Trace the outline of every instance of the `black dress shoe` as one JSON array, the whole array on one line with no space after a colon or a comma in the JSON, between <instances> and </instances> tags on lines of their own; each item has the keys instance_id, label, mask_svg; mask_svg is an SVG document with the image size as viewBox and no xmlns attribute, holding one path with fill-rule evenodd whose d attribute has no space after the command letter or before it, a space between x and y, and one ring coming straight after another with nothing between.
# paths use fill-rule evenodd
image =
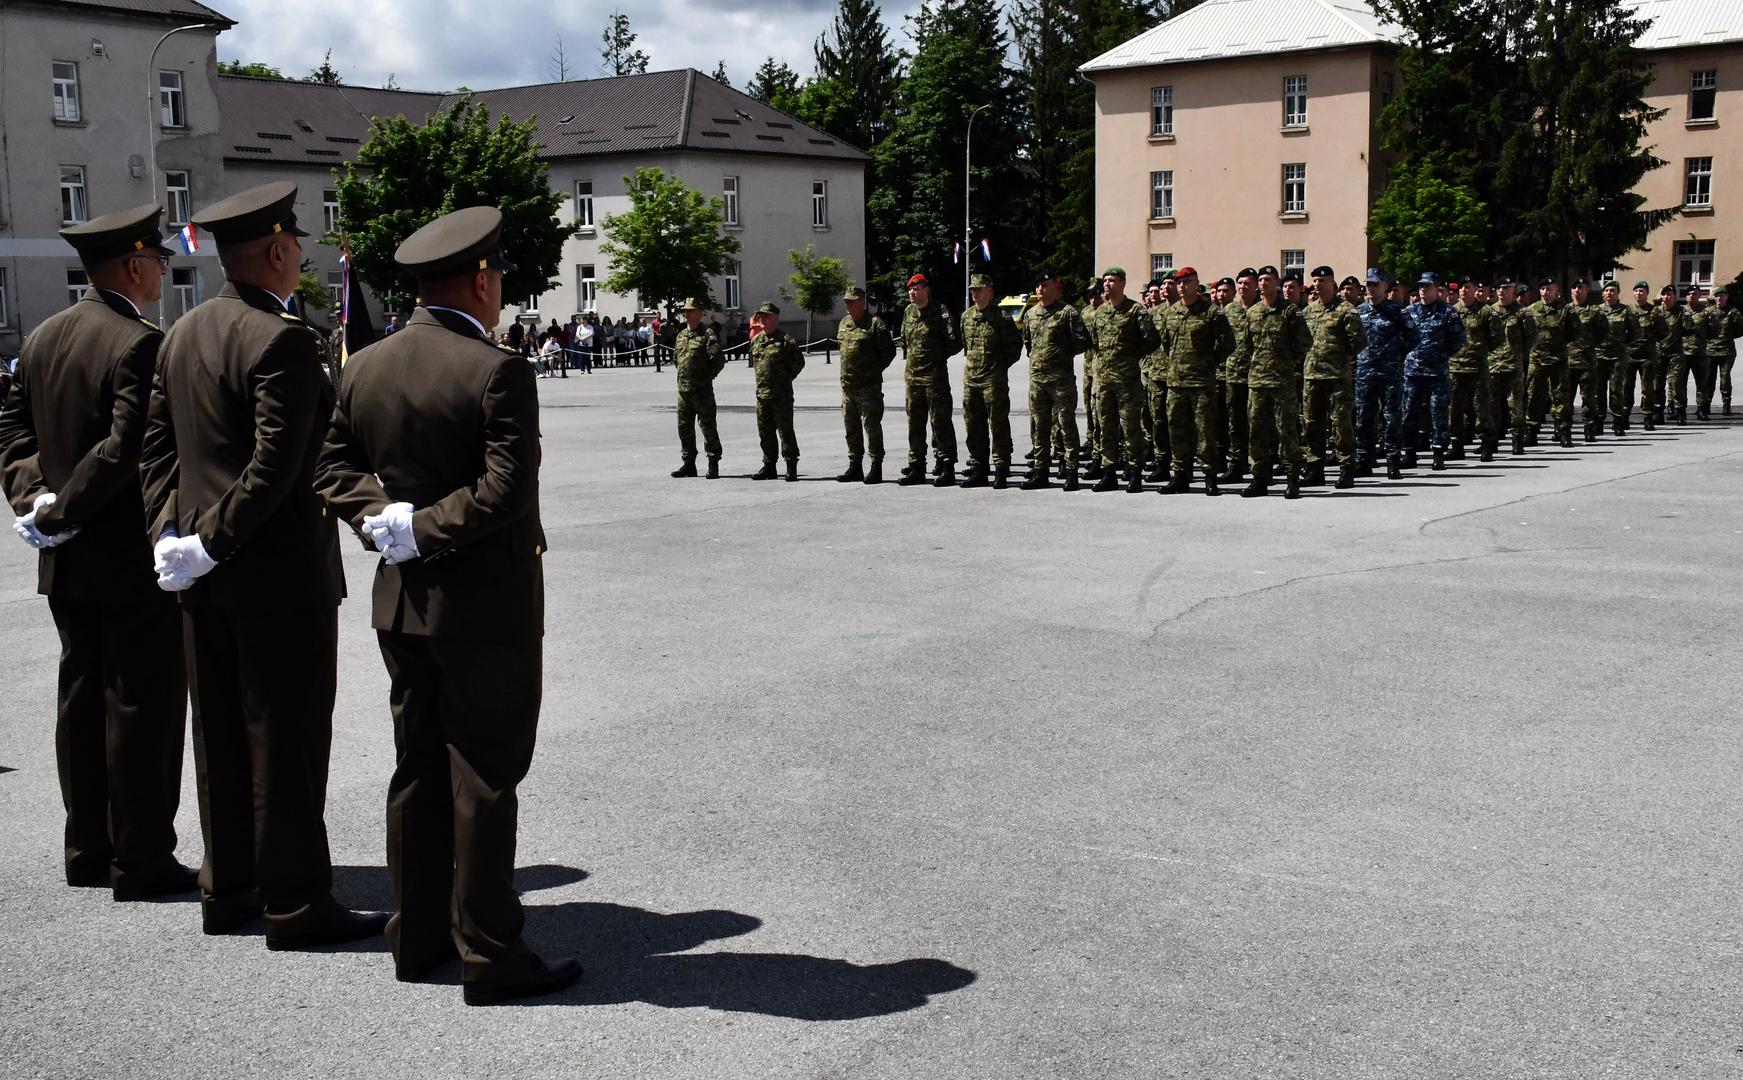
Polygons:
<instances>
[{"instance_id":1,"label":"black dress shoe","mask_svg":"<svg viewBox=\"0 0 1743 1080\"><path fill-rule=\"evenodd\" d=\"M198 872L172 860L167 866L146 871L134 871L123 874L113 886L113 898L120 902L138 901L193 892L198 889Z\"/></svg>"},{"instance_id":2,"label":"black dress shoe","mask_svg":"<svg viewBox=\"0 0 1743 1080\"><path fill-rule=\"evenodd\" d=\"M395 957L395 977L397 981L411 983L426 981L446 964L458 961L460 955L450 941L438 947Z\"/></svg>"},{"instance_id":3,"label":"black dress shoe","mask_svg":"<svg viewBox=\"0 0 1743 1080\"><path fill-rule=\"evenodd\" d=\"M357 941L379 935L386 927L389 917L386 913L353 911L342 906L329 896L291 912L268 913L266 935L268 948L275 951L298 950Z\"/></svg>"},{"instance_id":4,"label":"black dress shoe","mask_svg":"<svg viewBox=\"0 0 1743 1080\"><path fill-rule=\"evenodd\" d=\"M548 995L568 987L583 978L583 966L576 959L563 959L545 966L541 970L524 977L508 980L468 983L463 986L463 1000L467 1006L486 1006L516 999Z\"/></svg>"},{"instance_id":5,"label":"black dress shoe","mask_svg":"<svg viewBox=\"0 0 1743 1080\"><path fill-rule=\"evenodd\" d=\"M70 865L66 866L66 879L69 886L81 888L111 887L111 871L109 863L106 859L99 863L94 860L88 864Z\"/></svg>"},{"instance_id":6,"label":"black dress shoe","mask_svg":"<svg viewBox=\"0 0 1743 1080\"><path fill-rule=\"evenodd\" d=\"M202 902L202 930L206 935L215 936L239 933L262 916L263 907L251 894L245 897L204 898Z\"/></svg>"}]
</instances>

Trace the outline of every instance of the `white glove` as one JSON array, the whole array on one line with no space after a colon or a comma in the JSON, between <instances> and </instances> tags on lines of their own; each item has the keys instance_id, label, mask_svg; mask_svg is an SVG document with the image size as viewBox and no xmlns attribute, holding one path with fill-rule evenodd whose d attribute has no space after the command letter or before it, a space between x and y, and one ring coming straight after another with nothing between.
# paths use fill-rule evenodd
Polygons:
<instances>
[{"instance_id":1,"label":"white glove","mask_svg":"<svg viewBox=\"0 0 1743 1080\"><path fill-rule=\"evenodd\" d=\"M380 514L364 516L363 529L387 565L396 565L420 556L413 533L412 524L413 507L410 503L398 502L384 507Z\"/></svg>"},{"instance_id":2,"label":"white glove","mask_svg":"<svg viewBox=\"0 0 1743 1080\"><path fill-rule=\"evenodd\" d=\"M217 563L206 551L198 535L183 539L167 531L154 547L154 566L158 573L158 586L165 591L178 592L189 588L193 583L216 567Z\"/></svg>"},{"instance_id":3,"label":"white glove","mask_svg":"<svg viewBox=\"0 0 1743 1080\"><path fill-rule=\"evenodd\" d=\"M15 518L14 531L29 545L40 550L57 546L75 537L80 530L76 528L52 535L45 534L36 528L35 521L38 512L56 502L57 497L53 492L40 494L34 501L32 510L22 517Z\"/></svg>"}]
</instances>

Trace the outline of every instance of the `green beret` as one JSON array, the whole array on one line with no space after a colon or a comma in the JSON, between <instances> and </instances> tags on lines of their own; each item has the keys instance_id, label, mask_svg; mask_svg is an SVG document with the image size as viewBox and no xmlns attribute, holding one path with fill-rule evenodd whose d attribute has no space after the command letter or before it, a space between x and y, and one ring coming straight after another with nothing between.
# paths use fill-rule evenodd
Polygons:
<instances>
[{"instance_id":1,"label":"green beret","mask_svg":"<svg viewBox=\"0 0 1743 1080\"><path fill-rule=\"evenodd\" d=\"M1712 291L1711 295L1714 297L1724 296L1728 296L1727 286L1720 286Z\"/></svg>"},{"instance_id":2,"label":"green beret","mask_svg":"<svg viewBox=\"0 0 1743 1080\"><path fill-rule=\"evenodd\" d=\"M1111 266L1104 270L1100 276L1104 278L1111 276L1123 279L1127 276L1126 272L1123 268L1116 266Z\"/></svg>"},{"instance_id":3,"label":"green beret","mask_svg":"<svg viewBox=\"0 0 1743 1080\"><path fill-rule=\"evenodd\" d=\"M1646 289L1650 290L1650 286L1648 282L1644 280L1640 280L1634 284L1633 288L1638 289Z\"/></svg>"}]
</instances>

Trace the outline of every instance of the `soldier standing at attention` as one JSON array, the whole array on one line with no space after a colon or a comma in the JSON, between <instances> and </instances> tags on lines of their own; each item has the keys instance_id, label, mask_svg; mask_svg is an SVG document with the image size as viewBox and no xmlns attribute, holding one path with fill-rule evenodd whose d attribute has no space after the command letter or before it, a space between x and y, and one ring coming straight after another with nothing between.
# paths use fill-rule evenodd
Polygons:
<instances>
[{"instance_id":1,"label":"soldier standing at attention","mask_svg":"<svg viewBox=\"0 0 1743 1080\"><path fill-rule=\"evenodd\" d=\"M1592 302L1590 286L1585 279L1578 279L1571 286L1572 301L1569 307L1568 354L1569 381L1578 385L1581 399L1583 442L1595 442L1602 430L1605 411L1603 400L1603 374L1599 351L1608 332L1608 323L1599 307ZM1572 388L1569 397L1571 418Z\"/></svg>"},{"instance_id":2,"label":"soldier standing at attention","mask_svg":"<svg viewBox=\"0 0 1743 1080\"><path fill-rule=\"evenodd\" d=\"M159 299L168 256L157 226L162 210L153 204L97 218L59 233L76 249L91 286L76 304L49 317L26 341L0 421L0 460L8 500L22 513L13 528L38 551L38 591L45 596L61 642L55 733L56 761L66 818L64 834L65 875L69 886L108 887L117 901L139 900L197 889L196 873L174 859L187 700L179 614L175 600L156 587L137 472L148 396L163 334L139 310Z\"/></svg>"},{"instance_id":3,"label":"soldier standing at attention","mask_svg":"<svg viewBox=\"0 0 1743 1080\"><path fill-rule=\"evenodd\" d=\"M1460 279L1459 301L1451 306L1465 328L1465 343L1451 357L1449 367L1451 382L1451 444L1448 456L1454 461L1465 458L1465 445L1473 439L1477 441L1484 461L1491 461L1495 440L1489 430L1491 381L1489 375L1489 358L1494 346L1488 335L1487 309L1481 300L1482 285L1467 275Z\"/></svg>"},{"instance_id":4,"label":"soldier standing at attention","mask_svg":"<svg viewBox=\"0 0 1743 1080\"><path fill-rule=\"evenodd\" d=\"M1266 496L1280 454L1287 465L1286 499L1299 498L1301 442L1299 421L1301 396L1298 384L1312 336L1299 310L1285 300L1279 290L1279 276L1274 266L1267 265L1258 269L1260 292L1257 302L1246 310L1252 353L1248 379L1249 426L1253 476L1241 497Z\"/></svg>"},{"instance_id":5,"label":"soldier standing at attention","mask_svg":"<svg viewBox=\"0 0 1743 1080\"><path fill-rule=\"evenodd\" d=\"M1672 411L1672 420L1679 424L1687 424L1687 398L1691 373L1694 379L1697 394L1704 376L1706 347L1705 306L1700 286L1689 286L1685 294L1685 304L1679 309L1677 326L1680 349L1672 360L1669 376L1668 396ZM1697 419L1708 419L1699 404L1697 395Z\"/></svg>"},{"instance_id":6,"label":"soldier standing at attention","mask_svg":"<svg viewBox=\"0 0 1743 1080\"><path fill-rule=\"evenodd\" d=\"M1367 343L1366 330L1356 310L1342 298L1334 284L1335 273L1328 264L1312 270L1316 298L1308 303L1304 316L1312 341L1305 364L1305 484L1318 487L1326 482L1324 454L1330 437L1335 445L1339 465L1338 488L1353 488L1355 477L1354 402L1355 364Z\"/></svg>"},{"instance_id":7,"label":"soldier standing at attention","mask_svg":"<svg viewBox=\"0 0 1743 1080\"><path fill-rule=\"evenodd\" d=\"M1339 284L1339 292L1343 299L1353 308L1359 306L1365 298L1362 283L1353 275L1347 275Z\"/></svg>"},{"instance_id":8,"label":"soldier standing at attention","mask_svg":"<svg viewBox=\"0 0 1743 1080\"><path fill-rule=\"evenodd\" d=\"M963 405L969 460L963 487L987 486L990 460L994 488L1007 488L1013 451L1009 420L1008 370L1021 357L1021 331L994 304L993 280L985 274L975 274L970 281L971 309L962 314L960 332L966 359Z\"/></svg>"},{"instance_id":9,"label":"soldier standing at attention","mask_svg":"<svg viewBox=\"0 0 1743 1080\"><path fill-rule=\"evenodd\" d=\"M1668 328L1662 311L1652 303L1649 283L1643 280L1634 284L1634 303L1627 308L1633 325L1626 363L1619 366L1612 380L1610 399L1612 417L1618 423L1620 432L1625 432L1630 426L1636 382L1639 388L1643 430L1653 431L1655 422L1655 403L1652 396L1659 360L1659 347Z\"/></svg>"},{"instance_id":10,"label":"soldier standing at attention","mask_svg":"<svg viewBox=\"0 0 1743 1080\"><path fill-rule=\"evenodd\" d=\"M208 935L238 932L264 909L266 942L270 949L299 949L380 934L387 917L347 910L332 897L330 853L323 819L336 685L337 609L345 590L336 529L314 487L315 466L334 405L334 387L319 368L319 333L287 309L299 278L302 253L294 212L295 184L280 181L245 191L193 215L193 223L213 235L227 279L222 291L179 319L161 345L141 457L145 518L155 549L160 588L181 592L205 858L200 874L203 926Z\"/></svg>"},{"instance_id":11,"label":"soldier standing at attention","mask_svg":"<svg viewBox=\"0 0 1743 1080\"><path fill-rule=\"evenodd\" d=\"M1223 446L1228 465L1218 478L1220 484L1236 484L1246 475L1250 451L1249 412L1251 347L1250 327L1246 315L1248 309L1259 301L1259 275L1256 269L1247 266L1236 275L1234 296L1223 310L1235 340L1235 349L1224 365L1226 423Z\"/></svg>"},{"instance_id":12,"label":"soldier standing at attention","mask_svg":"<svg viewBox=\"0 0 1743 1080\"><path fill-rule=\"evenodd\" d=\"M849 457L848 470L836 478L843 483L860 481L874 485L882 482L881 469L885 451L881 421L884 409L883 386L884 373L895 358L895 342L881 318L867 314L865 290L858 286L850 286L844 293L845 315L838 326L837 337L841 347L840 375L843 398L843 414ZM871 460L869 472L862 472L862 459L869 445Z\"/></svg>"},{"instance_id":13,"label":"soldier standing at attention","mask_svg":"<svg viewBox=\"0 0 1743 1080\"><path fill-rule=\"evenodd\" d=\"M1432 433L1433 470L1442 470L1450 437L1450 357L1465 344L1465 327L1458 315L1440 297L1440 278L1432 273L1424 273L1418 282L1419 300L1405 310L1415 332L1416 342L1405 358L1406 395L1403 444L1407 447L1415 445L1418 410L1426 405Z\"/></svg>"},{"instance_id":14,"label":"soldier standing at attention","mask_svg":"<svg viewBox=\"0 0 1743 1080\"><path fill-rule=\"evenodd\" d=\"M1092 490L1109 492L1120 486L1118 472L1120 445L1124 441L1127 491L1134 494L1142 490L1142 467L1149 449L1142 419L1143 384L1139 366L1145 357L1159 348L1160 340L1153 317L1139 303L1125 295L1126 274L1122 267L1111 267L1103 271L1103 303L1092 315L1088 324L1097 354L1097 405L1102 436L1102 477Z\"/></svg>"},{"instance_id":15,"label":"soldier standing at attention","mask_svg":"<svg viewBox=\"0 0 1743 1080\"><path fill-rule=\"evenodd\" d=\"M1496 301L1484 311L1484 334L1490 344L1488 357L1489 377L1488 419L1484 437L1482 461L1491 461L1502 431L1511 431L1511 457L1524 455L1528 407L1526 380L1527 351L1522 306L1518 301L1516 283L1508 276L1498 282Z\"/></svg>"},{"instance_id":16,"label":"soldier standing at attention","mask_svg":"<svg viewBox=\"0 0 1743 1080\"><path fill-rule=\"evenodd\" d=\"M1367 300L1356 309L1363 324L1366 344L1356 361L1356 414L1357 442L1356 475L1371 475L1379 452L1380 428L1383 424L1388 478L1401 478L1402 448L1402 391L1404 355L1415 346L1415 332L1400 306L1387 296L1395 284L1385 271L1373 266L1366 273Z\"/></svg>"},{"instance_id":17,"label":"soldier standing at attention","mask_svg":"<svg viewBox=\"0 0 1743 1080\"><path fill-rule=\"evenodd\" d=\"M518 818L517 787L530 768L542 695L545 539L539 514L539 411L533 375L514 351L493 344L488 333L501 310L503 273L514 268L500 250L502 215L494 207L474 206L439 217L404 240L394 260L417 277L421 302L402 331L352 357L320 463L317 483L333 511L381 554L373 587L372 621L390 680L397 760L387 797L387 862L397 909L386 930L399 981L421 981L458 956L465 1003L482 1005L555 991L581 978L581 965L572 959L547 965L522 941L523 909L512 882ZM721 362L695 341L702 380ZM701 337L699 304L686 303L687 331Z\"/></svg>"},{"instance_id":18,"label":"soldier standing at attention","mask_svg":"<svg viewBox=\"0 0 1743 1080\"><path fill-rule=\"evenodd\" d=\"M697 476L695 426L700 425L708 458L707 479L718 478L722 449L716 425L716 407L713 384L726 365L725 355L716 333L701 326L705 310L699 299L685 299L682 311L686 325L677 332L674 343L678 396L677 414L682 460L680 468L671 474L676 478Z\"/></svg>"},{"instance_id":19,"label":"soldier standing at attention","mask_svg":"<svg viewBox=\"0 0 1743 1080\"><path fill-rule=\"evenodd\" d=\"M1569 305L1559 296L1559 284L1554 277L1545 277L1539 284L1541 298L1525 309L1526 336L1529 350L1530 424L1527 431L1527 446L1536 444L1538 429L1546 412L1553 420L1556 443L1564 447L1572 447L1571 422L1572 405L1568 361L1568 341L1573 329Z\"/></svg>"},{"instance_id":20,"label":"soldier standing at attention","mask_svg":"<svg viewBox=\"0 0 1743 1080\"><path fill-rule=\"evenodd\" d=\"M1206 495L1221 495L1216 469L1219 430L1213 377L1236 348L1233 333L1224 314L1201 292L1195 267L1181 267L1174 279L1180 292L1179 302L1159 309L1160 351L1166 365L1164 372L1169 390L1167 401L1171 445L1180 449L1169 482L1162 489L1163 494L1184 493L1191 488L1194 447L1203 470Z\"/></svg>"},{"instance_id":21,"label":"soldier standing at attention","mask_svg":"<svg viewBox=\"0 0 1743 1080\"><path fill-rule=\"evenodd\" d=\"M1701 418L1708 419L1716 382L1722 395L1723 415L1731 415L1732 382L1731 377L1736 357L1736 339L1743 334L1743 309L1733 308L1730 304L1727 288L1722 286L1712 292L1714 303L1703 312L1706 341L1705 379L1697 400Z\"/></svg>"},{"instance_id":22,"label":"soldier standing at attention","mask_svg":"<svg viewBox=\"0 0 1743 1080\"><path fill-rule=\"evenodd\" d=\"M1080 448L1080 456L1087 456L1088 460L1084 470L1084 479L1097 480L1101 477L1100 453L1101 433L1098 412L1096 406L1095 384L1097 363L1093 333L1089 345L1083 352L1083 370L1082 389L1086 420L1086 438ZM1085 305L1080 316L1087 327L1103 300L1103 285L1100 277L1095 277L1089 284L1085 293Z\"/></svg>"},{"instance_id":23,"label":"soldier standing at attention","mask_svg":"<svg viewBox=\"0 0 1743 1080\"><path fill-rule=\"evenodd\" d=\"M1046 270L1037 276L1036 286L1039 302L1025 313L1022 329L1023 342L1030 361L1030 390L1031 434L1037 452L1022 488L1030 491L1048 486L1055 431L1057 425L1065 491L1078 490L1078 435L1075 415L1076 385L1074 366L1076 356L1090 347L1091 337L1078 310L1062 300L1063 285L1057 274Z\"/></svg>"},{"instance_id":24,"label":"soldier standing at attention","mask_svg":"<svg viewBox=\"0 0 1743 1080\"><path fill-rule=\"evenodd\" d=\"M772 302L766 302L753 313L753 323L762 328L751 342L751 357L755 372L757 406L756 415L763 460L763 468L750 478L754 480L776 479L777 434L780 454L785 458L787 482L796 482L799 450L794 429L794 406L793 383L805 365L805 358L797 343L779 327L780 309Z\"/></svg>"},{"instance_id":25,"label":"soldier standing at attention","mask_svg":"<svg viewBox=\"0 0 1743 1080\"><path fill-rule=\"evenodd\" d=\"M1627 373L1631 356L1637 345L1640 330L1633 312L1620 301L1620 288L1617 282L1610 280L1603 283L1603 301L1599 308L1607 324L1605 336L1599 347L1599 359L1607 380L1604 395L1605 405L1612 415L1611 431L1619 437L1626 430L1626 416L1629 406L1625 399L1622 408L1622 418L1616 419L1615 398L1632 388ZM1597 420L1602 425L1602 416Z\"/></svg>"},{"instance_id":26,"label":"soldier standing at attention","mask_svg":"<svg viewBox=\"0 0 1743 1080\"><path fill-rule=\"evenodd\" d=\"M957 452L947 359L963 348L956 323L941 306L933 303L929 283L923 274L914 274L908 281L909 304L902 315L901 334L906 360L906 406L909 436L909 463L899 484L911 486L926 482L927 426L930 420L933 450L938 459L937 487L955 485L954 467Z\"/></svg>"},{"instance_id":27,"label":"soldier standing at attention","mask_svg":"<svg viewBox=\"0 0 1743 1080\"><path fill-rule=\"evenodd\" d=\"M1664 328L1659 347L1659 361L1656 368L1653 397L1657 423L1662 424L1670 414L1668 405L1669 389L1669 372L1681 351L1682 331L1682 307L1679 303L1675 286L1667 285L1660 290L1660 312L1664 322Z\"/></svg>"},{"instance_id":28,"label":"soldier standing at attention","mask_svg":"<svg viewBox=\"0 0 1743 1080\"><path fill-rule=\"evenodd\" d=\"M1172 450L1168 426L1168 391L1166 355L1159 342L1157 349L1142 359L1141 368L1143 406L1142 415L1144 431L1150 446L1153 466L1144 479L1154 482L1167 481L1171 466ZM1141 299L1160 334L1165 313L1174 303L1164 300L1162 279L1152 279ZM1180 292L1178 275L1168 278L1176 294Z\"/></svg>"}]
</instances>

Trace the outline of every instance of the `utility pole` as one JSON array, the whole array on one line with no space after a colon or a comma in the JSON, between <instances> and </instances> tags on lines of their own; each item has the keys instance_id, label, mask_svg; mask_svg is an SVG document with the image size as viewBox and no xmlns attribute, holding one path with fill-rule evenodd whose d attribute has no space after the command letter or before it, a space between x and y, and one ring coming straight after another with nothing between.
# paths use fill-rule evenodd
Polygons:
<instances>
[{"instance_id":1,"label":"utility pole","mask_svg":"<svg viewBox=\"0 0 1743 1080\"><path fill-rule=\"evenodd\" d=\"M972 258L971 235L972 161L972 133L974 120L980 112L990 107L990 104L982 104L974 109L969 116L965 144L965 175L964 179L965 193L963 248L964 278L964 289L962 310L966 312L971 305L969 285Z\"/></svg>"}]
</instances>

